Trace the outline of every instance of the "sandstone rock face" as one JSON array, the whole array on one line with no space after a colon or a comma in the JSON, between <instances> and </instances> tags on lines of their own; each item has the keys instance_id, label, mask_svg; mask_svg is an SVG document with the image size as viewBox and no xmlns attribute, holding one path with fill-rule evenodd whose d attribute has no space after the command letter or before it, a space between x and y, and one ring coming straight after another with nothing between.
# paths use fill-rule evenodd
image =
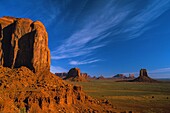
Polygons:
<instances>
[{"instance_id":1,"label":"sandstone rock face","mask_svg":"<svg viewBox=\"0 0 170 113\"><path fill-rule=\"evenodd\" d=\"M140 76L144 76L148 77L147 70L145 69L141 69L140 72Z\"/></svg>"},{"instance_id":2,"label":"sandstone rock face","mask_svg":"<svg viewBox=\"0 0 170 113\"><path fill-rule=\"evenodd\" d=\"M37 75L25 67L18 68L16 69L12 69L4 67L0 67L0 92L1 90L0 97L0 112L5 113L39 113L96 113L112 113L114 110L111 104L102 100L99 100L93 99L85 94L82 90L82 86L74 86L69 84L50 72L46 72L42 74Z\"/></svg>"},{"instance_id":3,"label":"sandstone rock face","mask_svg":"<svg viewBox=\"0 0 170 113\"><path fill-rule=\"evenodd\" d=\"M159 82L153 79L148 76L147 71L146 69L141 69L140 72L139 78L138 76L136 79L132 80L132 82L151 82L149 83L155 82Z\"/></svg>"},{"instance_id":4,"label":"sandstone rock face","mask_svg":"<svg viewBox=\"0 0 170 113\"><path fill-rule=\"evenodd\" d=\"M47 33L42 23L38 21L34 22L29 19L25 19L8 17L0 18L0 80L0 113L47 113L101 113L112 113L114 109L112 105L106 101L99 100L93 99L85 94L82 90L81 86L74 86L69 84L65 81L53 74L49 72L50 66L50 55L48 47L48 38ZM76 69L76 73L70 70L71 74L80 76L80 70Z\"/></svg>"},{"instance_id":5,"label":"sandstone rock face","mask_svg":"<svg viewBox=\"0 0 170 113\"><path fill-rule=\"evenodd\" d=\"M74 68L70 69L68 73L68 77L75 77L80 76L80 69L78 68Z\"/></svg>"},{"instance_id":6,"label":"sandstone rock face","mask_svg":"<svg viewBox=\"0 0 170 113\"><path fill-rule=\"evenodd\" d=\"M23 18L4 17L0 18L0 65L6 67L13 68L17 68L22 66L26 66L27 67L34 72L40 72L43 70L50 70L50 52L48 46L48 36L46 30L44 26L41 22L37 21L33 22L32 20L24 18Z\"/></svg>"},{"instance_id":7,"label":"sandstone rock face","mask_svg":"<svg viewBox=\"0 0 170 113\"><path fill-rule=\"evenodd\" d=\"M86 76L85 75L80 73L80 69L78 68L73 68L69 70L68 74L65 79L72 81L78 81L76 82L81 81L87 81L86 78Z\"/></svg>"}]
</instances>

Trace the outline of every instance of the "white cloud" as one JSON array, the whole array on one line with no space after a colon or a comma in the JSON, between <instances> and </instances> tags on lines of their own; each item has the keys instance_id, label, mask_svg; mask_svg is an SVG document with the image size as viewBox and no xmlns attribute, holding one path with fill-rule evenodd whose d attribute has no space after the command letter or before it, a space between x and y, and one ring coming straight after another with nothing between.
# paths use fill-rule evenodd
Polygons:
<instances>
[{"instance_id":1,"label":"white cloud","mask_svg":"<svg viewBox=\"0 0 170 113\"><path fill-rule=\"evenodd\" d=\"M165 73L169 72L170 74L170 68L169 67L167 68L162 68L154 70L152 70L148 73Z\"/></svg>"},{"instance_id":2,"label":"white cloud","mask_svg":"<svg viewBox=\"0 0 170 113\"><path fill-rule=\"evenodd\" d=\"M116 39L117 40L128 40L133 39L138 37L146 31L151 28L147 26L149 23L156 19L161 15L167 10L169 9L170 2L168 1L164 1L154 0L141 9L137 9L139 10L137 14L130 17L130 14L134 13L133 4L134 3L129 3L129 4L117 7L117 4L112 1L108 2L101 7L101 8L96 10L94 14L94 12L90 13L87 16L87 20L84 25L81 26L81 29L79 29L73 33L65 40L63 42L57 49L52 51L51 53L52 55L52 59L56 60L60 59L77 57L90 54L94 52L95 50L105 46L107 45L109 41L112 42ZM119 35L120 35L124 36L120 38ZM86 16L84 19L86 20Z\"/></svg>"},{"instance_id":3,"label":"white cloud","mask_svg":"<svg viewBox=\"0 0 170 113\"><path fill-rule=\"evenodd\" d=\"M57 50L52 51L52 59L60 59L67 58L76 57L88 54L90 54L95 50L102 47L107 45L108 41L106 38L111 34L109 32L105 33L105 31L114 26L115 26L120 23L123 19L125 17L128 15L129 11L125 11L121 13L118 15L112 15L113 8L109 10L107 10L104 14L99 16L97 20L92 20L89 22L81 29L72 34L69 38L65 40L61 46L59 46ZM109 8L111 7L106 7Z\"/></svg>"},{"instance_id":4,"label":"white cloud","mask_svg":"<svg viewBox=\"0 0 170 113\"><path fill-rule=\"evenodd\" d=\"M50 72L54 73L63 72L67 72L69 71L61 67L57 66L52 66L51 64L50 71Z\"/></svg>"},{"instance_id":5,"label":"white cloud","mask_svg":"<svg viewBox=\"0 0 170 113\"><path fill-rule=\"evenodd\" d=\"M122 30L122 32L127 33L129 33L129 37L128 35L127 39L131 39L139 37L139 36L152 27L153 26L147 27L147 26L149 23L156 19L160 16L166 11L170 8L169 5L170 7L170 1L166 0L166 1L155 0L151 2L150 3L147 8L145 8L140 11L140 13L139 13L135 16L129 20L125 23L125 29Z\"/></svg>"},{"instance_id":6,"label":"white cloud","mask_svg":"<svg viewBox=\"0 0 170 113\"><path fill-rule=\"evenodd\" d=\"M155 78L170 78L170 67L166 67L168 68L163 68L152 70L148 72L149 74L150 75Z\"/></svg>"},{"instance_id":7,"label":"white cloud","mask_svg":"<svg viewBox=\"0 0 170 113\"><path fill-rule=\"evenodd\" d=\"M79 61L70 61L70 63L68 64L73 65L81 65L88 64L96 62L101 61L101 59L87 59L89 60Z\"/></svg>"}]
</instances>

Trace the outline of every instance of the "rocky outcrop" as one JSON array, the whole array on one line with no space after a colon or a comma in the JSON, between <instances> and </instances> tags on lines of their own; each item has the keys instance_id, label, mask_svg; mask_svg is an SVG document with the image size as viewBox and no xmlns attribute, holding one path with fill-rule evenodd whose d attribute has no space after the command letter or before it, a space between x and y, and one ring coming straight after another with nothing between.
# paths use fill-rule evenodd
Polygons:
<instances>
[{"instance_id":1,"label":"rocky outcrop","mask_svg":"<svg viewBox=\"0 0 170 113\"><path fill-rule=\"evenodd\" d=\"M25 112L30 113L86 113L86 112L90 113L113 112L113 106L106 101L99 100L93 99L85 94L82 90L81 86L74 86L69 84L65 81L53 74L49 72L50 66L50 55L48 47L48 38L47 33L42 23L38 21L34 22L29 19L18 18L8 17L0 18L0 28L1 32L0 37L0 89L0 112L5 113L21 113ZM70 71L70 75L74 76L76 75L80 76L80 70L76 69L76 71Z\"/></svg>"},{"instance_id":2,"label":"rocky outcrop","mask_svg":"<svg viewBox=\"0 0 170 113\"><path fill-rule=\"evenodd\" d=\"M148 77L148 74L146 69L141 69L140 71L140 75L139 76L141 77L146 76L144 77Z\"/></svg>"},{"instance_id":3,"label":"rocky outcrop","mask_svg":"<svg viewBox=\"0 0 170 113\"><path fill-rule=\"evenodd\" d=\"M102 79L100 80L106 79L102 74L101 76L97 77L97 79Z\"/></svg>"},{"instance_id":4,"label":"rocky outcrop","mask_svg":"<svg viewBox=\"0 0 170 113\"><path fill-rule=\"evenodd\" d=\"M73 68L69 70L67 78L68 76L68 78L73 77L80 77L81 76L80 73L80 69L78 68Z\"/></svg>"},{"instance_id":5,"label":"rocky outcrop","mask_svg":"<svg viewBox=\"0 0 170 113\"><path fill-rule=\"evenodd\" d=\"M113 77L113 78L122 79L126 78L127 77L123 74L118 74L114 76Z\"/></svg>"},{"instance_id":6,"label":"rocky outcrop","mask_svg":"<svg viewBox=\"0 0 170 113\"><path fill-rule=\"evenodd\" d=\"M62 73L55 73L55 75L57 75L59 77L63 79L74 78L77 77L77 75L78 75L78 77L82 77L82 78L87 79L91 77L87 73L80 73L80 74L76 74L77 72L73 73L73 75L72 74L68 77L68 73L65 72L62 72ZM79 73L79 72L78 73ZM80 76L79 76L80 75ZM68 77L68 78L67 77Z\"/></svg>"},{"instance_id":7,"label":"rocky outcrop","mask_svg":"<svg viewBox=\"0 0 170 113\"><path fill-rule=\"evenodd\" d=\"M129 74L129 78L128 76L129 79L134 79L135 78L134 74Z\"/></svg>"},{"instance_id":8,"label":"rocky outcrop","mask_svg":"<svg viewBox=\"0 0 170 113\"><path fill-rule=\"evenodd\" d=\"M80 73L81 76L86 79L90 78L90 76L86 73Z\"/></svg>"},{"instance_id":9,"label":"rocky outcrop","mask_svg":"<svg viewBox=\"0 0 170 113\"><path fill-rule=\"evenodd\" d=\"M159 82L149 77L146 69L141 69L140 72L139 77L138 77L135 79L130 81L135 82L151 82L149 83L155 82Z\"/></svg>"},{"instance_id":10,"label":"rocky outcrop","mask_svg":"<svg viewBox=\"0 0 170 113\"><path fill-rule=\"evenodd\" d=\"M71 68L68 73L65 79L67 80L74 81L78 81L76 82L81 81L88 81L86 79L86 75L82 74L81 73L80 69L78 68Z\"/></svg>"},{"instance_id":11,"label":"rocky outcrop","mask_svg":"<svg viewBox=\"0 0 170 113\"><path fill-rule=\"evenodd\" d=\"M48 46L48 36L45 28L43 24L39 21L37 21L33 22L32 20L24 18L23 18L4 17L0 18L0 65L6 67L13 68L17 68L22 66L26 66L27 67L34 72L40 72L43 70L50 70L50 52Z\"/></svg>"},{"instance_id":12,"label":"rocky outcrop","mask_svg":"<svg viewBox=\"0 0 170 113\"><path fill-rule=\"evenodd\" d=\"M64 81L60 78L53 74L47 71L42 74L37 75L25 67L17 68L18 69L13 69L2 67L0 67L0 112L5 113L7 112L12 113L26 112L33 113L84 113L88 112L89 113L109 113L113 112L113 108L111 104L102 100L99 100L93 99L85 94L82 90L82 86L75 86L71 85Z\"/></svg>"}]
</instances>

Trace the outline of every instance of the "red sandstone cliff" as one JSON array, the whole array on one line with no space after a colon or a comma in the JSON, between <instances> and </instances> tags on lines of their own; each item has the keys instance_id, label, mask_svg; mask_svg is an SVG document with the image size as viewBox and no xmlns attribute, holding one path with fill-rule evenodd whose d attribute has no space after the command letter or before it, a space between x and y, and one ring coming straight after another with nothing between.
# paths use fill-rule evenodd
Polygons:
<instances>
[{"instance_id":1,"label":"red sandstone cliff","mask_svg":"<svg viewBox=\"0 0 170 113\"><path fill-rule=\"evenodd\" d=\"M5 67L16 68L23 66L25 66L32 70L34 72L40 72L45 69L45 70L49 70L50 68L50 52L48 46L48 35L44 26L40 21L37 21L33 22L32 20L24 18L23 18L4 17L0 18L0 65Z\"/></svg>"},{"instance_id":2,"label":"red sandstone cliff","mask_svg":"<svg viewBox=\"0 0 170 113\"><path fill-rule=\"evenodd\" d=\"M87 112L91 113L100 112L113 112L113 107L106 101L100 101L93 99L85 94L80 86L75 86L71 85L64 81L60 78L53 74L49 72L50 66L50 53L48 47L48 37L45 28L42 23L38 21L34 22L30 19L16 18L8 17L0 18L0 80L0 112L15 113L23 112L36 113L83 113Z\"/></svg>"}]
</instances>

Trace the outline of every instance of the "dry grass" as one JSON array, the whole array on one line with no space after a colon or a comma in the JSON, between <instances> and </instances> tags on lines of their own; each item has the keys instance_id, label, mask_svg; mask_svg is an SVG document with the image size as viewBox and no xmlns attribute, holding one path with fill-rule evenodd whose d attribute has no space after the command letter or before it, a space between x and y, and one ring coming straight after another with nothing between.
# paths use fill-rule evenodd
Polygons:
<instances>
[{"instance_id":1,"label":"dry grass","mask_svg":"<svg viewBox=\"0 0 170 113\"><path fill-rule=\"evenodd\" d=\"M170 109L170 82L154 83L141 83L121 82L116 82L112 80L92 80L88 82L72 82L73 84L77 84L82 85L85 92L91 96L97 98L108 99L117 109L128 110L136 111L146 113L169 113Z\"/></svg>"}]
</instances>

